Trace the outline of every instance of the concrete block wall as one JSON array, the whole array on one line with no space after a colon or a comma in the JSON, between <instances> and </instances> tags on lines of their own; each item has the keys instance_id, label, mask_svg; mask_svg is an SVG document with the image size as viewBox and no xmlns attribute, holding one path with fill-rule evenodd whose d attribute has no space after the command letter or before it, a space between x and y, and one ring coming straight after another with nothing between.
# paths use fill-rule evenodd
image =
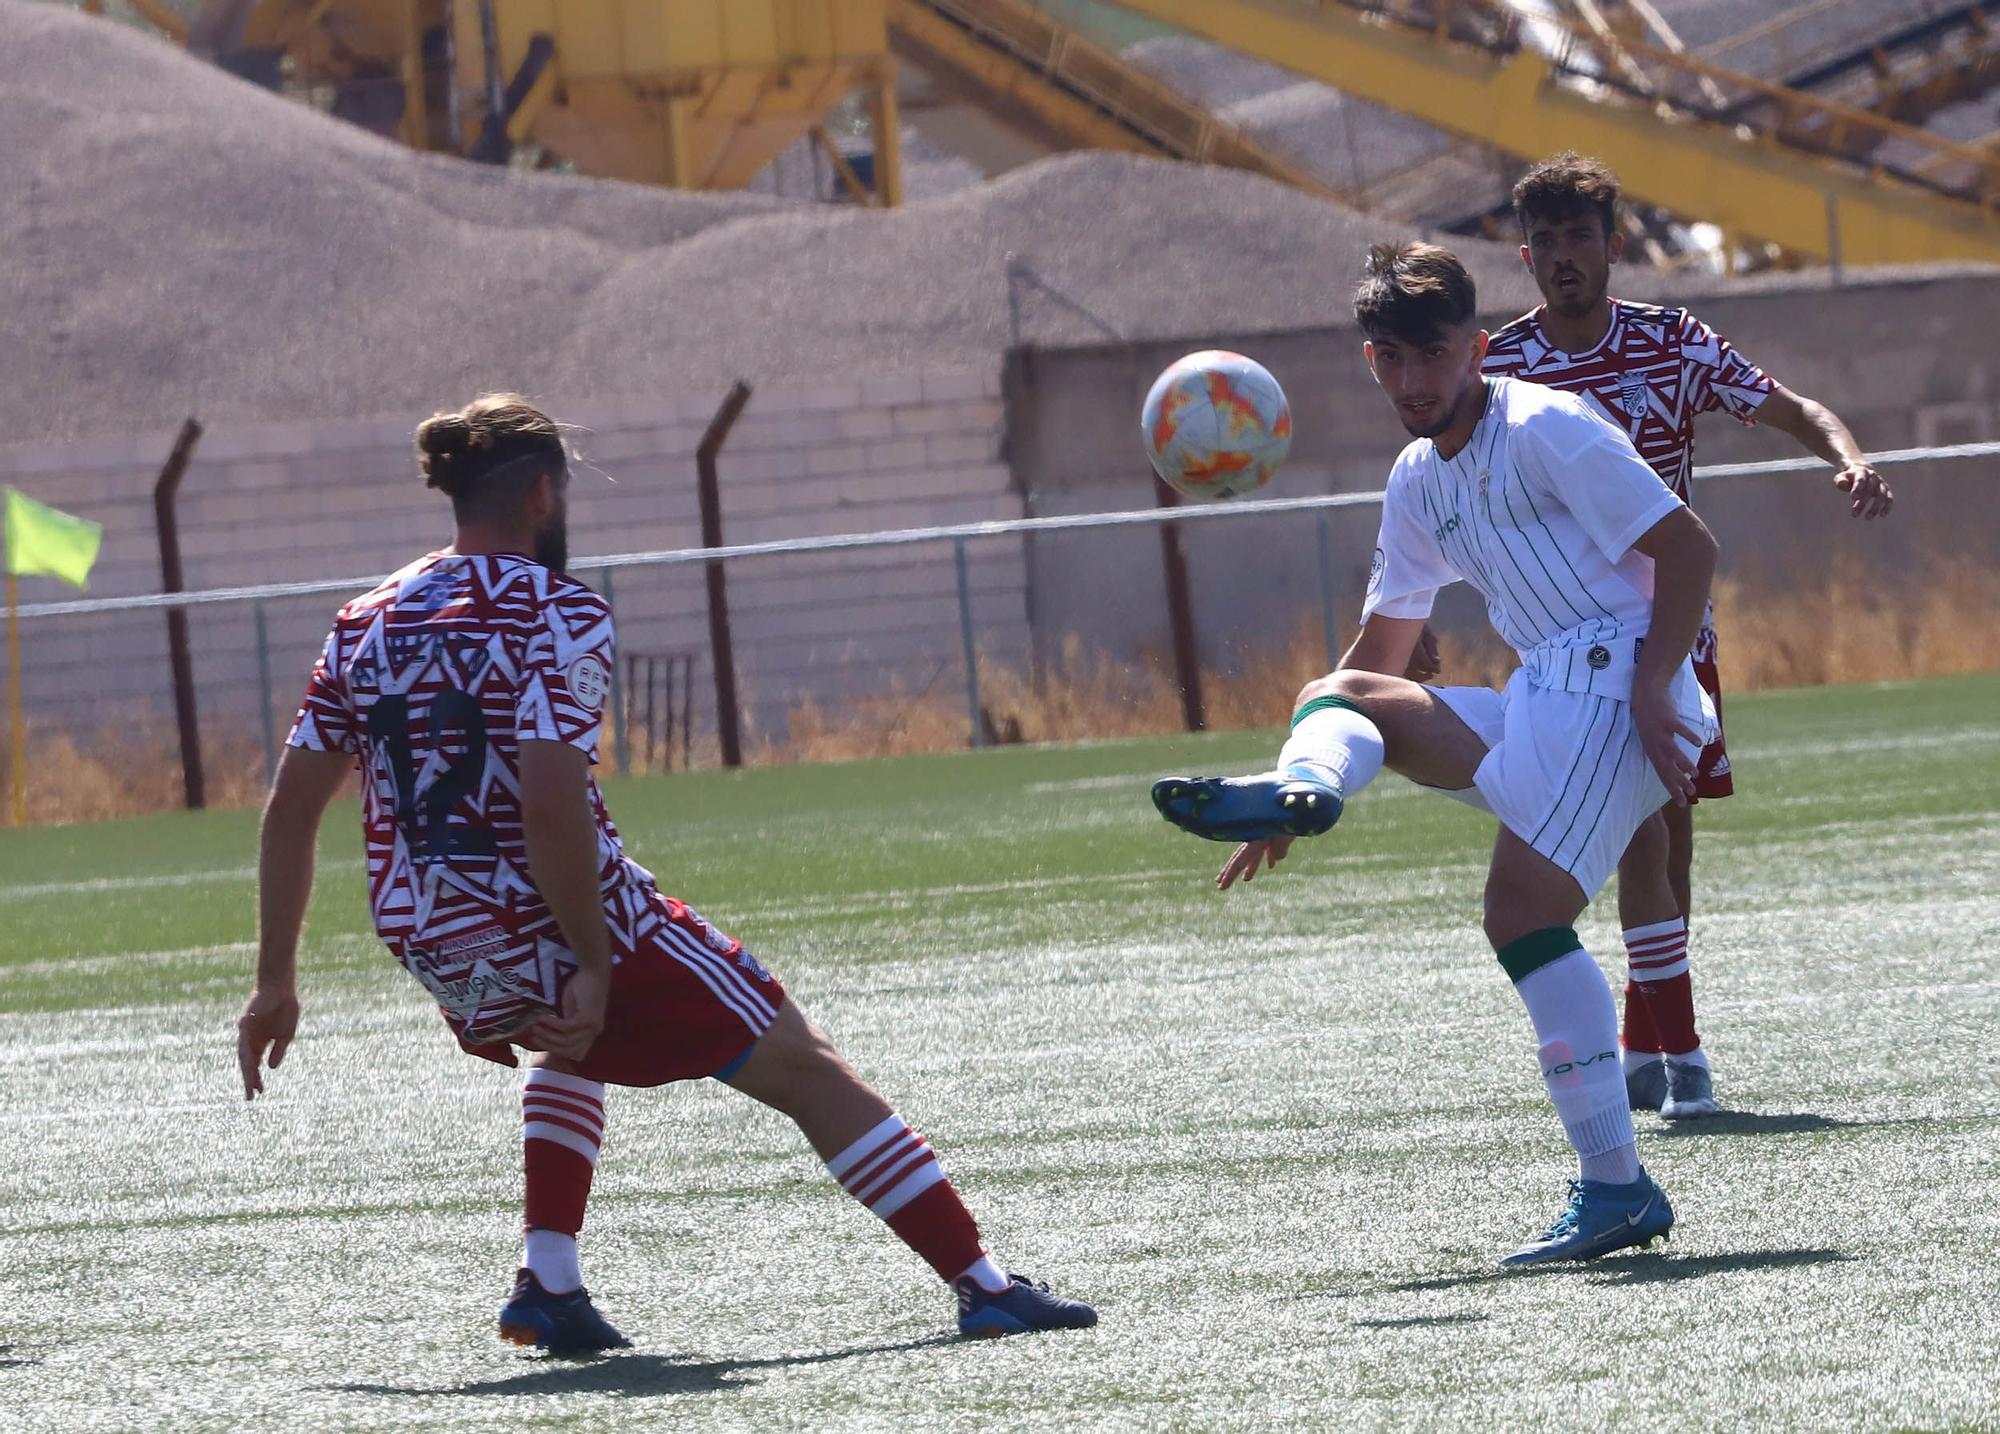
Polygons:
<instances>
[{"instance_id":1,"label":"concrete block wall","mask_svg":"<svg viewBox=\"0 0 2000 1434\"><path fill-rule=\"evenodd\" d=\"M724 541L734 543L1021 516L1003 453L998 370L866 378L754 393L720 460ZM194 589L313 579L369 579L450 540L449 504L417 477L410 438L421 411L379 420L213 427L203 435L182 486L179 514L187 586ZM739 683L753 731L781 733L786 711L808 696L825 703L870 686L963 681L955 573L948 543L905 548L742 560L728 568ZM554 406L555 417L578 427L571 499L571 557L692 547L700 543L694 453L720 395L642 403ZM163 613L151 611L32 620L22 624L26 703L31 719L81 733L165 718L172 710ZM90 596L158 592L161 578L151 490L174 437L165 431L85 442L0 447L0 482L106 527ZM611 581L624 651L695 653L696 727L712 729L713 692L702 569L692 566L618 569ZM254 732L262 719L253 609L236 605L189 609L203 723L213 731ZM982 649L1018 661L1026 651L1026 568L1020 543L986 540L969 548L969 572ZM289 716L340 595L264 603L278 722ZM52 579L24 580L25 603L75 596Z\"/></svg>"}]
</instances>

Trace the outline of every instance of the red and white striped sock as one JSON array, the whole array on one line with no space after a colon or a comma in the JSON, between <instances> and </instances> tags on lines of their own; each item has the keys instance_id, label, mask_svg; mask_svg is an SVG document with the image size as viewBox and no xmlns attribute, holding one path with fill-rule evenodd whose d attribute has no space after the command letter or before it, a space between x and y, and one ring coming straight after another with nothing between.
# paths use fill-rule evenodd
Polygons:
<instances>
[{"instance_id":1,"label":"red and white striped sock","mask_svg":"<svg viewBox=\"0 0 2000 1434\"><path fill-rule=\"evenodd\" d=\"M829 1171L844 1188L880 1218L948 1283L971 1274L989 1289L1005 1288L1006 1281L983 1250L975 1221L945 1175L927 1141L893 1113L827 1163Z\"/></svg>"},{"instance_id":2,"label":"red and white striped sock","mask_svg":"<svg viewBox=\"0 0 2000 1434\"><path fill-rule=\"evenodd\" d=\"M526 1076L522 1090L525 1186L525 1265L549 1293L565 1293L582 1285L576 1238L583 1222L604 1128L603 1084L547 1069L533 1069Z\"/></svg>"},{"instance_id":3,"label":"red and white striped sock","mask_svg":"<svg viewBox=\"0 0 2000 1434\"><path fill-rule=\"evenodd\" d=\"M1628 959L1624 1044L1628 1053L1681 1055L1700 1046L1695 1024L1688 951L1688 933L1685 918L1679 917L1622 931Z\"/></svg>"}]
</instances>

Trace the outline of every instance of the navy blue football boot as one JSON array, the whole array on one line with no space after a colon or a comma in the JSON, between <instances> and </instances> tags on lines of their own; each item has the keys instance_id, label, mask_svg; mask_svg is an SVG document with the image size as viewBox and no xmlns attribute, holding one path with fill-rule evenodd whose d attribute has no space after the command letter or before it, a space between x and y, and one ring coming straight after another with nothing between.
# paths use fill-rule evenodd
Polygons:
<instances>
[{"instance_id":1,"label":"navy blue football boot","mask_svg":"<svg viewBox=\"0 0 2000 1434\"><path fill-rule=\"evenodd\" d=\"M1035 1282L1020 1274L1009 1272L1010 1286L999 1293L988 1292L970 1276L962 1277L953 1286L959 1301L958 1327L963 1337L986 1338L1050 1330L1087 1328L1096 1325L1098 1315L1091 1306L1055 1295L1045 1283Z\"/></svg>"},{"instance_id":2,"label":"navy blue football boot","mask_svg":"<svg viewBox=\"0 0 2000 1434\"><path fill-rule=\"evenodd\" d=\"M1241 777L1167 777L1154 782L1151 800L1166 820L1194 835L1221 842L1238 843L1280 836L1300 837L1324 834L1340 819L1344 795L1332 785L1307 777L1275 771Z\"/></svg>"},{"instance_id":3,"label":"navy blue football boot","mask_svg":"<svg viewBox=\"0 0 2000 1434\"><path fill-rule=\"evenodd\" d=\"M512 1295L499 1314L498 1328L501 1339L516 1345L540 1347L555 1355L571 1356L629 1347L631 1342L596 1310L584 1288L558 1295L548 1293L529 1269L518 1270Z\"/></svg>"}]
</instances>

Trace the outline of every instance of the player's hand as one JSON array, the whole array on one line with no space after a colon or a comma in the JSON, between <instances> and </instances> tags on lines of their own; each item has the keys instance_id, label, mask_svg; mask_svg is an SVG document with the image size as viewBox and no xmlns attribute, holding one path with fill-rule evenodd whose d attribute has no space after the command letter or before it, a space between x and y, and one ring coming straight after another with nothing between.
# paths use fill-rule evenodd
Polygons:
<instances>
[{"instance_id":1,"label":"player's hand","mask_svg":"<svg viewBox=\"0 0 2000 1434\"><path fill-rule=\"evenodd\" d=\"M1851 515L1866 520L1888 515L1893 505L1893 494L1885 479L1870 465L1864 462L1843 467L1834 480L1835 486L1851 496Z\"/></svg>"},{"instance_id":2,"label":"player's hand","mask_svg":"<svg viewBox=\"0 0 2000 1434\"><path fill-rule=\"evenodd\" d=\"M1227 890L1239 877L1246 883L1252 881L1261 864L1264 869L1272 869L1285 857L1294 839L1290 836L1282 835L1240 844L1230 856L1216 879L1218 890Z\"/></svg>"},{"instance_id":3,"label":"player's hand","mask_svg":"<svg viewBox=\"0 0 2000 1434\"><path fill-rule=\"evenodd\" d=\"M543 1051L570 1061L582 1061L601 1033L605 1022L609 991L609 973L601 976L580 968L570 979L564 991L561 1015L535 1021L512 1041L526 1049Z\"/></svg>"},{"instance_id":4,"label":"player's hand","mask_svg":"<svg viewBox=\"0 0 2000 1434\"><path fill-rule=\"evenodd\" d=\"M251 1100L264 1089L262 1069L267 1049L269 1067L275 1070L281 1063L296 1033L301 1010L295 992L254 989L238 1022L238 1059L246 1100Z\"/></svg>"},{"instance_id":5,"label":"player's hand","mask_svg":"<svg viewBox=\"0 0 2000 1434\"><path fill-rule=\"evenodd\" d=\"M1422 628L1418 640L1403 674L1406 680L1418 683L1425 683L1438 676L1441 670L1441 656L1437 635L1427 621Z\"/></svg>"},{"instance_id":6,"label":"player's hand","mask_svg":"<svg viewBox=\"0 0 2000 1434\"><path fill-rule=\"evenodd\" d=\"M1666 789L1672 805L1685 806L1694 793L1694 783L1702 741L1701 735L1684 722L1666 689L1635 686L1632 698L1632 715L1643 750ZM1683 741L1693 747L1695 755L1690 755Z\"/></svg>"}]
</instances>

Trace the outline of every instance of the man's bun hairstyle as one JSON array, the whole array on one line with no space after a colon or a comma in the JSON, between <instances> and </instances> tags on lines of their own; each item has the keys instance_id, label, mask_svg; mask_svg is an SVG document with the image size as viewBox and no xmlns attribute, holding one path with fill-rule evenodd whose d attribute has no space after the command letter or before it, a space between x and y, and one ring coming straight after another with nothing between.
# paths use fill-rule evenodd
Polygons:
<instances>
[{"instance_id":1,"label":"man's bun hairstyle","mask_svg":"<svg viewBox=\"0 0 2000 1434\"><path fill-rule=\"evenodd\" d=\"M418 425L415 440L426 485L450 496L461 517L487 504L516 500L537 476L564 471L568 455L558 426L524 397L513 393L491 393L479 396L459 411L440 411Z\"/></svg>"}]
</instances>

